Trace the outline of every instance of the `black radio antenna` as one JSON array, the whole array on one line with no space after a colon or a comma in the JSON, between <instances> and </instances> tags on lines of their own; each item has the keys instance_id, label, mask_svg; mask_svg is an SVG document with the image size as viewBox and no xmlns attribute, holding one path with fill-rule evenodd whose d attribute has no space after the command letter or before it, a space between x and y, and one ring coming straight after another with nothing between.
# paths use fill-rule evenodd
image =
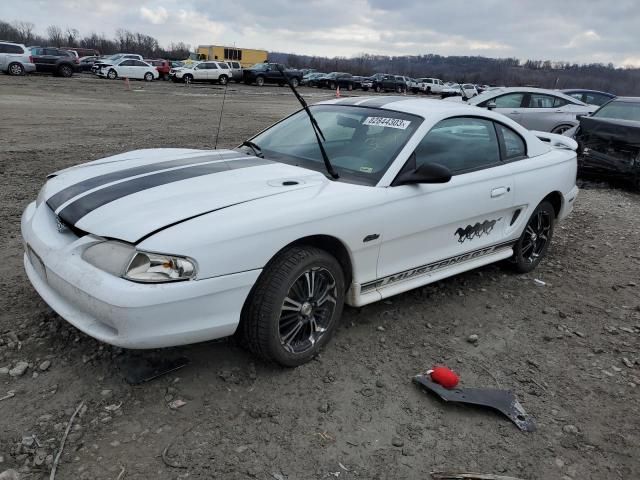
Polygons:
<instances>
[{"instance_id":1,"label":"black radio antenna","mask_svg":"<svg viewBox=\"0 0 640 480\"><path fill-rule=\"evenodd\" d=\"M338 173L335 171L330 161L323 144L324 136L321 129L303 97L298 92L291 82L282 65L277 64L277 69L283 76L288 85L307 114L311 122L311 125L313 130L327 171L333 180L337 180L339 177Z\"/></svg>"},{"instance_id":2,"label":"black radio antenna","mask_svg":"<svg viewBox=\"0 0 640 480\"><path fill-rule=\"evenodd\" d=\"M214 149L217 149L219 135L220 133L221 125L223 114L224 107L226 98L227 89L229 81L229 79L227 79L227 80L224 87L222 103L220 112L218 125L216 134L215 138Z\"/></svg>"}]
</instances>

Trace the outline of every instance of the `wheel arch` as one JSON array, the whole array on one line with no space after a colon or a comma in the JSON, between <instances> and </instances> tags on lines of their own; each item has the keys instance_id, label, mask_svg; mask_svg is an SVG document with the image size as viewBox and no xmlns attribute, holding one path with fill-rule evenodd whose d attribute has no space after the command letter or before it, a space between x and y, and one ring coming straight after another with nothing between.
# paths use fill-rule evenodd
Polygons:
<instances>
[{"instance_id":1,"label":"wheel arch","mask_svg":"<svg viewBox=\"0 0 640 480\"><path fill-rule=\"evenodd\" d=\"M274 254L270 260L276 257L279 253L288 248L295 246L301 246L306 245L316 247L329 253L334 256L341 266L345 277L345 287L347 291L351 284L353 277L353 264L352 257L348 248L340 239L330 235L318 234L320 235L313 235L300 238L288 244Z\"/></svg>"},{"instance_id":2,"label":"wheel arch","mask_svg":"<svg viewBox=\"0 0 640 480\"><path fill-rule=\"evenodd\" d=\"M564 200L562 193L558 191L554 191L550 193L545 197L544 197L540 203L543 201L549 201L553 206L556 218L557 218L560 213L562 209Z\"/></svg>"}]
</instances>

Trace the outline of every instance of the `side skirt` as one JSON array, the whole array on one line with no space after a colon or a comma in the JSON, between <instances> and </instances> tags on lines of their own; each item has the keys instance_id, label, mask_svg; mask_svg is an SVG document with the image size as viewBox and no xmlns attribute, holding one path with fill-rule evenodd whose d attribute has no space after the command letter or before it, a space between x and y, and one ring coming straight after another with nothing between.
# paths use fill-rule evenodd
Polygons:
<instances>
[{"instance_id":1,"label":"side skirt","mask_svg":"<svg viewBox=\"0 0 640 480\"><path fill-rule=\"evenodd\" d=\"M363 306L397 294L435 282L448 277L511 257L513 253L514 241L506 243L492 246L483 249L418 267L371 282L360 285L353 283L347 294L346 301L348 305L356 307Z\"/></svg>"}]
</instances>

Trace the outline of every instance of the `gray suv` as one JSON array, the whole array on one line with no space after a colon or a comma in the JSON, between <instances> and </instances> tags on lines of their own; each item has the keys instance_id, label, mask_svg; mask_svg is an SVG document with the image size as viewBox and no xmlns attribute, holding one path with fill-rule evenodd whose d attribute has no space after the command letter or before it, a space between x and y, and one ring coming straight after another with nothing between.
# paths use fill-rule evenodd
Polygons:
<instances>
[{"instance_id":1,"label":"gray suv","mask_svg":"<svg viewBox=\"0 0 640 480\"><path fill-rule=\"evenodd\" d=\"M32 72L36 70L36 67L31 56L31 54L27 47L21 44L0 41L0 71L12 75L23 75L27 72Z\"/></svg>"}]
</instances>

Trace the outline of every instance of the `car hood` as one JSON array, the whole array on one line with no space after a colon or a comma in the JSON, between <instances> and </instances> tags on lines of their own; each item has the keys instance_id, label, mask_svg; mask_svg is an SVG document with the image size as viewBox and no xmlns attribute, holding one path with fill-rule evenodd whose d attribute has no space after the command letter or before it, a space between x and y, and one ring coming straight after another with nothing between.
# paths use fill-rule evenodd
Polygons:
<instances>
[{"instance_id":1,"label":"car hood","mask_svg":"<svg viewBox=\"0 0 640 480\"><path fill-rule=\"evenodd\" d=\"M640 121L625 120L602 117L580 117L580 136L582 140L597 140L612 143L612 142L624 144L634 148L640 148Z\"/></svg>"},{"instance_id":2,"label":"car hood","mask_svg":"<svg viewBox=\"0 0 640 480\"><path fill-rule=\"evenodd\" d=\"M229 207L276 195L285 195L296 190L320 187L329 181L321 173L228 150L151 149L130 152L70 168L51 175L39 197L54 211L61 222L76 231L136 243L156 232L187 220Z\"/></svg>"}]
</instances>

